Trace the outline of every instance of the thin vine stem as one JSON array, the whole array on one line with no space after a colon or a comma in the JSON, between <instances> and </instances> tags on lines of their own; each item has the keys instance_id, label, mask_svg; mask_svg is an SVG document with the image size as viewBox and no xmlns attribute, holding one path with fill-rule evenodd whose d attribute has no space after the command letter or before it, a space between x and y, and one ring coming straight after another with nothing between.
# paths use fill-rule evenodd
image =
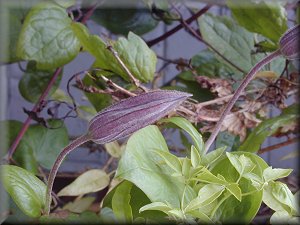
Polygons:
<instances>
[{"instance_id":1,"label":"thin vine stem","mask_svg":"<svg viewBox=\"0 0 300 225\"><path fill-rule=\"evenodd\" d=\"M277 57L281 55L281 54L280 50L277 50L264 58L255 65L244 78L232 97L226 106L219 119L213 131L210 136L205 145L205 152L207 152L217 136L221 128L223 122L226 117L231 110L237 100L243 92L245 88L253 78L258 71L264 66L273 60Z\"/></svg>"},{"instance_id":2,"label":"thin vine stem","mask_svg":"<svg viewBox=\"0 0 300 225\"><path fill-rule=\"evenodd\" d=\"M54 73L49 82L47 86L38 100L31 111L35 113L39 113L39 109L42 104L47 96L48 96L49 92L57 79L62 70L62 68L58 68ZM18 146L20 142L27 130L29 126L31 121L31 117L29 115L23 124L23 125L16 138L15 139L8 152L7 159L9 161L11 161L12 157Z\"/></svg>"},{"instance_id":3,"label":"thin vine stem","mask_svg":"<svg viewBox=\"0 0 300 225\"><path fill-rule=\"evenodd\" d=\"M45 209L44 211L46 215L49 215L50 213L51 204L52 200L51 195L54 182L56 175L60 166L67 155L75 149L86 142L90 140L89 136L87 134L82 136L81 136L76 139L73 141L61 151L56 160L49 174L47 185L46 198L45 205Z\"/></svg>"}]
</instances>

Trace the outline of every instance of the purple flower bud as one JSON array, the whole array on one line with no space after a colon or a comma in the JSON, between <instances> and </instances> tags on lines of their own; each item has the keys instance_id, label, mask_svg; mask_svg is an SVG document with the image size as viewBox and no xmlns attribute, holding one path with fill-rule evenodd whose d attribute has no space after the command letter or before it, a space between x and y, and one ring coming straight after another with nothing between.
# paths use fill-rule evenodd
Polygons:
<instances>
[{"instance_id":1,"label":"purple flower bud","mask_svg":"<svg viewBox=\"0 0 300 225\"><path fill-rule=\"evenodd\" d=\"M140 95L123 100L105 109L97 114L90 122L88 135L91 140L96 143L101 144L113 141L128 136L138 130L157 121L168 114L169 112L173 110L185 100L192 95L187 93L176 91L157 90L141 94Z\"/></svg>"},{"instance_id":2,"label":"purple flower bud","mask_svg":"<svg viewBox=\"0 0 300 225\"><path fill-rule=\"evenodd\" d=\"M300 43L299 45L300 40L299 35L300 37L300 25L297 25L293 27L285 32L282 36L279 41L280 50L282 55L286 58L291 60L298 59L300 58Z\"/></svg>"}]
</instances>

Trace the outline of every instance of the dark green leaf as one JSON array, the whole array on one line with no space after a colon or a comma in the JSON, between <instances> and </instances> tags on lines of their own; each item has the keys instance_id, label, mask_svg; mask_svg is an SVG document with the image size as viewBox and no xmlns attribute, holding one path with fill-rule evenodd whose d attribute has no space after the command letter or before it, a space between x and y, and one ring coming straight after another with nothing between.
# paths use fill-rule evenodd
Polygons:
<instances>
[{"instance_id":1,"label":"dark green leaf","mask_svg":"<svg viewBox=\"0 0 300 225\"><path fill-rule=\"evenodd\" d=\"M237 144L239 144L239 137L232 134L226 131L224 131L219 133L216 139L216 148L223 147L225 146L227 151L232 151L236 145Z\"/></svg>"},{"instance_id":2,"label":"dark green leaf","mask_svg":"<svg viewBox=\"0 0 300 225\"><path fill-rule=\"evenodd\" d=\"M34 62L29 62L27 66L26 70L21 79L19 83L19 90L22 96L28 101L35 103L39 98L44 91L48 84L52 76L53 76L54 70L48 71L37 70L35 67ZM61 80L62 72L61 72L54 84L50 90L49 95L50 96L55 92L59 85Z\"/></svg>"},{"instance_id":3,"label":"dark green leaf","mask_svg":"<svg viewBox=\"0 0 300 225\"><path fill-rule=\"evenodd\" d=\"M25 60L33 60L37 62L37 69L53 69L64 65L72 60L78 54L80 46L78 41L71 28L72 20L69 18L65 8L63 8L56 4L43 2L33 7L27 15L24 22L19 38L17 48L17 56Z\"/></svg>"},{"instance_id":4,"label":"dark green leaf","mask_svg":"<svg viewBox=\"0 0 300 225\"><path fill-rule=\"evenodd\" d=\"M151 203L150 199L137 187L133 184L131 190L130 195L131 193L130 204L132 211L133 219L142 218L146 219L146 221L153 222L153 221L160 222L167 221L165 217L167 215L163 213L158 211L149 211L139 212L140 208L150 203ZM128 181L124 181L119 184L105 196L103 203L103 207L112 208L112 197L114 196L115 192L119 186L123 186L123 185L127 186L129 182ZM106 222L110 222L111 224L112 220Z\"/></svg>"},{"instance_id":5,"label":"dark green leaf","mask_svg":"<svg viewBox=\"0 0 300 225\"><path fill-rule=\"evenodd\" d=\"M265 0L257 2L258 1L250 0L245 2L241 2L234 0L228 0L227 3L234 17L238 22L242 26L249 30L249 31L261 34L273 41L276 45L281 36L287 29L287 14L284 7L282 2L278 1L274 1L270 2Z\"/></svg>"},{"instance_id":6,"label":"dark green leaf","mask_svg":"<svg viewBox=\"0 0 300 225\"><path fill-rule=\"evenodd\" d=\"M131 194L130 196L131 189L133 184L129 182L125 182L124 184L117 187L114 194L112 198L112 208L115 215L118 220L118 221L130 223L133 221L132 208L131 210L130 202Z\"/></svg>"},{"instance_id":7,"label":"dark green leaf","mask_svg":"<svg viewBox=\"0 0 300 225\"><path fill-rule=\"evenodd\" d=\"M106 107L110 105L111 105L112 99L111 95L107 94L91 93L84 92L84 93L93 106L96 110L96 111L100 111ZM104 88L104 84L99 81L100 82L95 82L90 76L86 75L83 80L84 85L88 86L92 86L100 89Z\"/></svg>"},{"instance_id":8,"label":"dark green leaf","mask_svg":"<svg viewBox=\"0 0 300 225\"><path fill-rule=\"evenodd\" d=\"M3 23L1 27L5 29L2 29L2 33L0 37L0 49L1 51L0 56L0 60L1 62L10 63L16 62L20 60L20 58L16 56L17 44L18 39L21 29L22 25L22 21L23 21L27 13L27 10L24 5L20 2L20 5L14 5L14 7L3 6L4 2L3 3L0 10L0 14L3 15L7 14L8 15L3 18L7 18L7 20L4 25Z\"/></svg>"},{"instance_id":9,"label":"dark green leaf","mask_svg":"<svg viewBox=\"0 0 300 225\"><path fill-rule=\"evenodd\" d=\"M5 188L19 208L27 215L31 217L40 217L45 203L46 189L46 185L40 180L32 174L25 170L19 167L11 165L2 165L1 168L3 172L2 180Z\"/></svg>"},{"instance_id":10,"label":"dark green leaf","mask_svg":"<svg viewBox=\"0 0 300 225\"><path fill-rule=\"evenodd\" d=\"M49 129L44 127L40 125L31 125L23 137L21 141L18 146L14 155L14 159L24 168L33 173L38 173L38 164L48 169L51 169L53 163L58 155L61 151L68 143L68 136L66 127L63 125L62 127L55 129ZM8 149L8 148L13 142L22 126L22 123L17 121L1 121L0 126L1 130L3 130L5 135L3 135L3 142L2 142L4 149ZM49 121L49 125L55 128L61 126L61 121Z\"/></svg>"},{"instance_id":11,"label":"dark green leaf","mask_svg":"<svg viewBox=\"0 0 300 225\"><path fill-rule=\"evenodd\" d=\"M143 7L143 5L137 2L136 6L131 4L130 8L124 7L126 8L115 8L117 7L112 8L106 4L103 5L94 12L91 19L103 26L109 30L113 33L127 35L130 31L136 33L137 35L141 35L150 31L154 29L158 25L158 21L153 18L149 9Z\"/></svg>"},{"instance_id":12,"label":"dark green leaf","mask_svg":"<svg viewBox=\"0 0 300 225\"><path fill-rule=\"evenodd\" d=\"M226 16L214 16L210 14L205 14L199 18L199 22L200 30L204 40L211 45L230 61L245 71L249 71L253 65L251 55L251 51L254 46L254 38L253 34L249 32L235 23L232 19ZM219 57L215 56L224 63L228 63Z\"/></svg>"},{"instance_id":13,"label":"dark green leaf","mask_svg":"<svg viewBox=\"0 0 300 225\"><path fill-rule=\"evenodd\" d=\"M196 55L192 57L191 62L192 66L196 69L198 75L216 77L222 77L227 78L234 74L234 70L233 70L226 64L221 63L215 56L212 51L211 51L207 49L202 51Z\"/></svg>"},{"instance_id":14,"label":"dark green leaf","mask_svg":"<svg viewBox=\"0 0 300 225\"><path fill-rule=\"evenodd\" d=\"M100 216L95 213L90 211L86 211L80 214L71 213L65 210L63 211L61 210L54 213L50 214L50 216L43 215L39 220L40 225L41 224L98 224L106 222L100 217Z\"/></svg>"},{"instance_id":15,"label":"dark green leaf","mask_svg":"<svg viewBox=\"0 0 300 225\"><path fill-rule=\"evenodd\" d=\"M254 128L246 139L238 149L238 151L257 152L260 148L261 144L265 141L266 138L270 136L278 130L278 128L295 121L299 116L298 109L298 105L295 104L283 110L282 114L276 117L265 120L259 124L256 128Z\"/></svg>"},{"instance_id":16,"label":"dark green leaf","mask_svg":"<svg viewBox=\"0 0 300 225\"><path fill-rule=\"evenodd\" d=\"M117 52L122 60L134 76L138 79L144 82L152 81L156 67L157 58L155 54L146 44L140 37L131 32L129 32L127 39L122 37L115 42L110 43ZM95 67L101 67L99 68L110 70L128 80L128 75L120 65L111 52L107 48L106 44L96 35L90 35L87 29L83 25L75 22L72 26L73 29L81 43L84 49L94 56L96 59Z\"/></svg>"}]
</instances>

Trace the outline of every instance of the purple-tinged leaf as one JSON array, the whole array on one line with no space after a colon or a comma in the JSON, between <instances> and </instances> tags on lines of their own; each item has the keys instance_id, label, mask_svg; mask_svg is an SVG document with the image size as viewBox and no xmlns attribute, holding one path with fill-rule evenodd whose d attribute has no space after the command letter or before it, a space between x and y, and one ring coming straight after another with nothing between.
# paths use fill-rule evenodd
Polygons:
<instances>
[{"instance_id":1,"label":"purple-tinged leaf","mask_svg":"<svg viewBox=\"0 0 300 225\"><path fill-rule=\"evenodd\" d=\"M127 136L142 128L155 122L166 115L173 110L192 94L176 91L157 90L126 99L111 106L98 113L90 122L89 127L89 138L93 141L100 144L107 143Z\"/></svg>"}]
</instances>

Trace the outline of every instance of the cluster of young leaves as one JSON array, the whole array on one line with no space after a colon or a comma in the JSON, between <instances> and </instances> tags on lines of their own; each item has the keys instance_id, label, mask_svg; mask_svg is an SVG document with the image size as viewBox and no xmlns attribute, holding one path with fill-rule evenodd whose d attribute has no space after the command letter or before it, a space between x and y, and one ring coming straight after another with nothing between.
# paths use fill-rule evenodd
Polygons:
<instances>
[{"instance_id":1,"label":"cluster of young leaves","mask_svg":"<svg viewBox=\"0 0 300 225\"><path fill-rule=\"evenodd\" d=\"M166 218L180 222L200 222L204 223L227 222L250 223L257 213L263 202L276 212L272 218L276 218L280 214L285 214L291 217L298 215L296 198L285 184L276 180L287 176L291 173L291 169L274 169L268 166L264 160L253 153L241 151L231 152L225 152L225 147L214 150L207 154L203 154L203 144L201 136L189 122L182 118L176 117L161 121L175 124L189 134L194 144L191 148L189 157L179 157L169 152L167 145L158 128L152 125L138 131L129 139L124 153L119 163L116 176L125 180L108 194L104 201L104 206L110 208L116 217L120 219L122 214L124 221L129 222L139 221L140 217L149 222L154 222L153 218L143 217L142 213L156 211L164 213ZM133 183L135 188L139 188L146 196L147 201L152 201L139 209L139 214L133 213L135 206L131 199L136 195L131 190ZM113 200L119 188L123 190L123 194L128 192L127 200L122 199L116 204ZM122 208L116 205L127 203Z\"/></svg>"}]
</instances>

